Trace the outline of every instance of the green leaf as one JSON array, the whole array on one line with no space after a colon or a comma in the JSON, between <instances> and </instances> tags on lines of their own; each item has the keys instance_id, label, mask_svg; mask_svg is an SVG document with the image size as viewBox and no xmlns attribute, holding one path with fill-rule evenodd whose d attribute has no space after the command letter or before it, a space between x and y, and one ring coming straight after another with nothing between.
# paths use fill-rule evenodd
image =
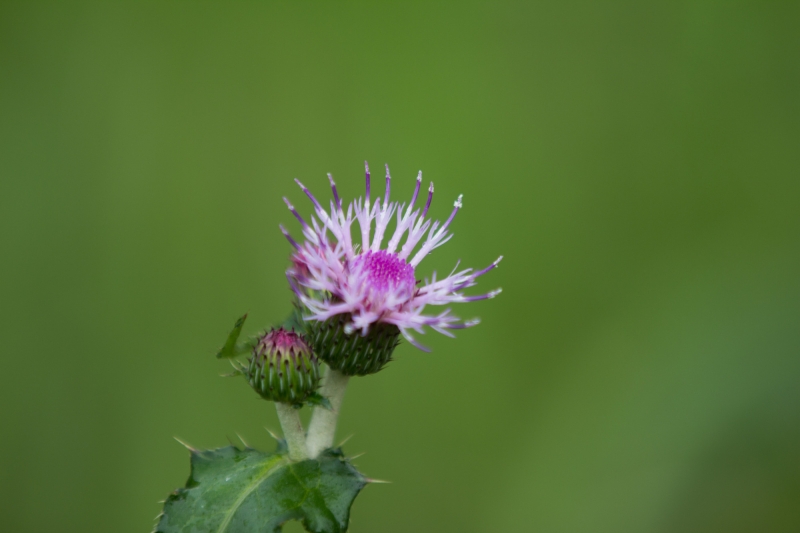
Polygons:
<instances>
[{"instance_id":1,"label":"green leaf","mask_svg":"<svg viewBox=\"0 0 800 533\"><path fill-rule=\"evenodd\" d=\"M218 352L216 356L218 358L231 358L246 353L252 349L252 343L236 344L241 333L247 314L245 314L237 320L224 345Z\"/></svg>"},{"instance_id":2,"label":"green leaf","mask_svg":"<svg viewBox=\"0 0 800 533\"><path fill-rule=\"evenodd\" d=\"M330 411L334 410L333 409L332 405L328 398L323 396L317 392L315 392L306 397L305 403L315 406L320 406Z\"/></svg>"},{"instance_id":3,"label":"green leaf","mask_svg":"<svg viewBox=\"0 0 800 533\"><path fill-rule=\"evenodd\" d=\"M231 446L215 450L205 451L191 450L191 473L185 488L178 489L168 497L154 533L181 533L198 532L221 533L280 533L285 522L292 519L301 521L306 530L315 533L342 533L347 530L351 505L367 481L344 457L339 449L328 449L316 459L294 462L289 460L284 446L274 453L266 453L250 448L243 450Z\"/></svg>"}]
</instances>

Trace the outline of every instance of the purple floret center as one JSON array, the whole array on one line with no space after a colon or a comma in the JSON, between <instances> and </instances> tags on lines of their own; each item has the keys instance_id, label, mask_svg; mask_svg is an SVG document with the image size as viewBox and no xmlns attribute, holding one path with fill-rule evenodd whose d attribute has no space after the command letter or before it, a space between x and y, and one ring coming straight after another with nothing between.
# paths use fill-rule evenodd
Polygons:
<instances>
[{"instance_id":1,"label":"purple floret center","mask_svg":"<svg viewBox=\"0 0 800 533\"><path fill-rule=\"evenodd\" d=\"M394 290L413 292L416 284L413 267L395 254L384 250L375 252L369 251L356 257L356 262L367 275L367 282L372 288L382 292Z\"/></svg>"}]
</instances>

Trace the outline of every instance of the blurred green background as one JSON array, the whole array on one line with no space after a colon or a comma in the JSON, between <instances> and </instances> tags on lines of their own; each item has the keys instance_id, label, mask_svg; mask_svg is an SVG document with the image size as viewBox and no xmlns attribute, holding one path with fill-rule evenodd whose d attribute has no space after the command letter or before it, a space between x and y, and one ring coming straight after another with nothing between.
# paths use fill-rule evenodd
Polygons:
<instances>
[{"instance_id":1,"label":"blurred green background","mask_svg":"<svg viewBox=\"0 0 800 533\"><path fill-rule=\"evenodd\" d=\"M481 268L503 253L502 267L482 279L479 289L505 288L499 298L454 309L463 317L481 316L484 323L451 339L429 332L430 355L403 344L389 370L350 384L339 430L363 472L394 484L367 487L354 505L351 532L800 532L800 4L793 2L630 2L286 3L1 3L0 10L0 324L3 352L0 386L0 530L16 532L149 532L161 500L188 477L188 456L173 435L200 447L221 447L238 434L257 448L273 448L264 426L278 428L274 410L239 381L219 378L229 368L213 356L237 316L249 310L248 334L284 318L291 306L283 272L290 249L276 226L298 229L280 198L285 195L310 212L292 177L328 199L326 172L332 172L345 199L362 194L363 160L392 166L395 198L408 198L418 169L437 184L432 214L444 219L458 193L465 194L453 240L420 265L418 273L449 272L456 260Z\"/></svg>"}]
</instances>

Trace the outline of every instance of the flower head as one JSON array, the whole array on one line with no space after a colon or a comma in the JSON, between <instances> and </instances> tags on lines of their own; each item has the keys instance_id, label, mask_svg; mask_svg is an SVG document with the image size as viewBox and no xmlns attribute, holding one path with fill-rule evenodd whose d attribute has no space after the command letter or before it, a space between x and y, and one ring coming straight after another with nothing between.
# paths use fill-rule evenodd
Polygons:
<instances>
[{"instance_id":1,"label":"flower head","mask_svg":"<svg viewBox=\"0 0 800 533\"><path fill-rule=\"evenodd\" d=\"M477 325L478 319L462 321L447 309L437 314L424 314L425 307L492 298L500 293L500 289L473 296L466 295L461 291L476 284L476 279L496 267L502 256L482 270L475 271L470 268L458 271L458 263L450 275L438 280L435 273L423 283L416 277L416 268L425 257L452 237L449 228L462 204L461 195L455 202L451 214L443 224L427 217L434 191L433 182L429 186L425 207L415 207L422 183L422 172L418 174L412 198L408 204L390 201L391 178L387 164L384 195L371 202L370 168L366 165L366 194L344 208L332 177L328 174L333 196L327 211L303 184L295 180L313 204L316 217L312 215L308 224L288 200L284 200L301 225L305 240L301 245L281 226L282 231L294 248L291 267L286 271L290 285L307 311L304 320L321 323L333 319L344 324L344 332L349 335L357 331L364 337L375 327L393 326L413 345L426 351L411 335L412 330L423 334L425 326L452 337L451 330ZM358 220L361 243L354 242L350 227ZM386 232L393 217L397 221L392 233Z\"/></svg>"},{"instance_id":2,"label":"flower head","mask_svg":"<svg viewBox=\"0 0 800 533\"><path fill-rule=\"evenodd\" d=\"M241 368L250 384L263 398L283 403L300 404L316 391L320 379L318 361L303 336L294 332L281 328L273 329L259 337L249 361L249 366Z\"/></svg>"}]
</instances>

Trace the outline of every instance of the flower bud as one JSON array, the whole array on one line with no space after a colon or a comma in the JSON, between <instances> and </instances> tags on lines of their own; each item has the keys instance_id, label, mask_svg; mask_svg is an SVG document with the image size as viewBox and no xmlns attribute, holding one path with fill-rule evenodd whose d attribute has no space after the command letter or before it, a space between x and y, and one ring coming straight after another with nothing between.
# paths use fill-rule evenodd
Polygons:
<instances>
[{"instance_id":1,"label":"flower bud","mask_svg":"<svg viewBox=\"0 0 800 533\"><path fill-rule=\"evenodd\" d=\"M256 392L264 398L269 400L296 405L301 404L318 389L320 376L318 361L308 344L300 334L280 328L273 329L259 338L245 372L245 377Z\"/></svg>"},{"instance_id":2,"label":"flower bud","mask_svg":"<svg viewBox=\"0 0 800 533\"><path fill-rule=\"evenodd\" d=\"M399 341L400 329L393 324L379 323L372 324L367 334L362 336L359 331L349 331L348 326L351 322L351 316L347 314L333 316L325 321L306 321L306 336L315 353L331 367L349 376L362 376L378 372L391 360L391 356Z\"/></svg>"}]
</instances>

